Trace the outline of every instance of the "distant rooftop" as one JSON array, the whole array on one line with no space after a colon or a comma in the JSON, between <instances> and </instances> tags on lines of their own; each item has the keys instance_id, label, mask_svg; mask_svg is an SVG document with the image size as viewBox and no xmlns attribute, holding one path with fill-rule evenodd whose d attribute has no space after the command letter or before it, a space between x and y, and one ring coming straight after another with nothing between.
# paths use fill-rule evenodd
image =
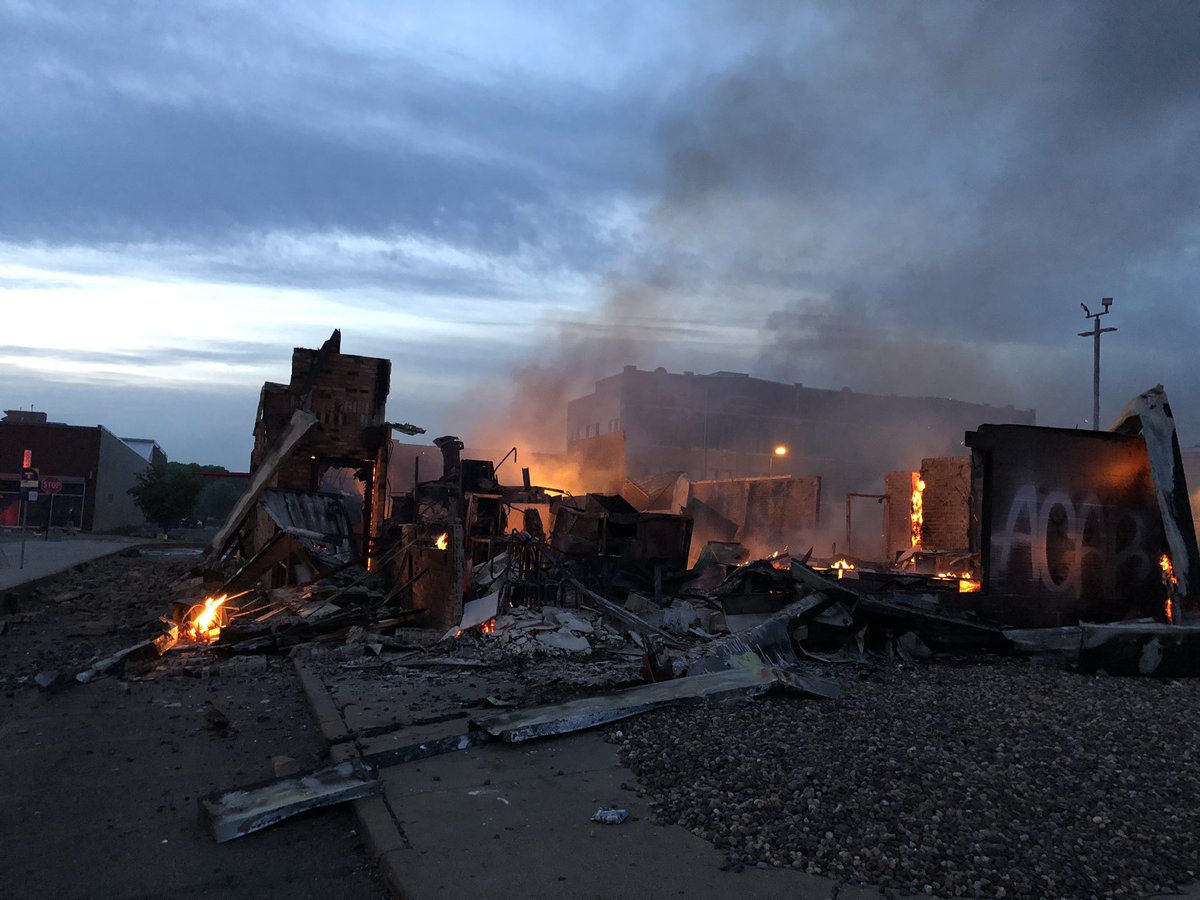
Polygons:
<instances>
[{"instance_id":1,"label":"distant rooftop","mask_svg":"<svg viewBox=\"0 0 1200 900\"><path fill-rule=\"evenodd\" d=\"M155 449L165 459L166 454L154 439L134 438L123 437L119 439L145 459L152 462L154 461Z\"/></svg>"}]
</instances>

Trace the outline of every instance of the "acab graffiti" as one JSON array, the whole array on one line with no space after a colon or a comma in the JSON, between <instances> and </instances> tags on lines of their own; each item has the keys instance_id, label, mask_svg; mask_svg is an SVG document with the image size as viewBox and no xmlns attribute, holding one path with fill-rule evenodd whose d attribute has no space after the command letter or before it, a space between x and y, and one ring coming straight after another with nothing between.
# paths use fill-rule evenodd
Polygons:
<instances>
[{"instance_id":1,"label":"acab graffiti","mask_svg":"<svg viewBox=\"0 0 1200 900\"><path fill-rule=\"evenodd\" d=\"M1122 596L1138 588L1156 567L1145 514L1127 507L1103 505L1094 493L1074 498L1061 489L1041 492L1031 483L1014 492L1004 529L993 529L991 541L991 581L993 589L1027 590L1030 583L1043 592L1074 600L1086 595Z\"/></svg>"}]
</instances>

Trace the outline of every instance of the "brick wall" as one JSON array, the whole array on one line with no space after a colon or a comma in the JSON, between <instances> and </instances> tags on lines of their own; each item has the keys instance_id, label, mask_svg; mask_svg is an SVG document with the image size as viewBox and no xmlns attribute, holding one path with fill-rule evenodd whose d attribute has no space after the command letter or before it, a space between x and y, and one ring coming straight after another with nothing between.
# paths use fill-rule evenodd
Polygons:
<instances>
[{"instance_id":1,"label":"brick wall","mask_svg":"<svg viewBox=\"0 0 1200 900\"><path fill-rule=\"evenodd\" d=\"M922 459L920 475L926 486L923 495L923 509L922 548L928 550L966 550L969 544L971 479L971 456L956 456Z\"/></svg>"},{"instance_id":2,"label":"brick wall","mask_svg":"<svg viewBox=\"0 0 1200 900\"><path fill-rule=\"evenodd\" d=\"M911 548L911 501L917 473L906 470L885 473L884 477L885 493L888 497L888 519L885 525L885 544L889 560L894 560L898 554Z\"/></svg>"}]
</instances>

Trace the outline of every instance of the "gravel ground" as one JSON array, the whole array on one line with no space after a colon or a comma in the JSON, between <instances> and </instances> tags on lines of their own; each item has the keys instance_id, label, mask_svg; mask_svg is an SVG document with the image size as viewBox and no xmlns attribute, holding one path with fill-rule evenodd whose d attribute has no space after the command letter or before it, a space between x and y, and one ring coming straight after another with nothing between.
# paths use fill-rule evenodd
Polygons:
<instances>
[{"instance_id":1,"label":"gravel ground","mask_svg":"<svg viewBox=\"0 0 1200 900\"><path fill-rule=\"evenodd\" d=\"M776 697L713 708L665 710L632 720L609 732L652 799L657 819L682 825L728 853L728 864L785 866L900 893L995 897L1119 897L1165 893L1196 879L1200 857L1200 772L1196 742L1200 683L1090 677L1012 659L903 668L838 669L845 696L831 703Z\"/></svg>"}]
</instances>

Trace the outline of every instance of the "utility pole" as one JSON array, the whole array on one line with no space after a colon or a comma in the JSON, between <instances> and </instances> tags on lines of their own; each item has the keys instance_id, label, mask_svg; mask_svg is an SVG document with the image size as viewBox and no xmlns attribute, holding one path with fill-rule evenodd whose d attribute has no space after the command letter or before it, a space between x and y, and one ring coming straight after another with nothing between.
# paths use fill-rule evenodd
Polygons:
<instances>
[{"instance_id":1,"label":"utility pole","mask_svg":"<svg viewBox=\"0 0 1200 900\"><path fill-rule=\"evenodd\" d=\"M1094 330L1077 333L1082 337L1094 337L1093 412L1093 431L1099 430L1100 363L1100 346L1101 334L1119 330L1115 327L1100 328L1100 317L1109 313L1113 301L1112 297L1102 298L1103 311L1092 313L1086 304L1080 304L1084 311L1086 317L1094 320Z\"/></svg>"}]
</instances>

